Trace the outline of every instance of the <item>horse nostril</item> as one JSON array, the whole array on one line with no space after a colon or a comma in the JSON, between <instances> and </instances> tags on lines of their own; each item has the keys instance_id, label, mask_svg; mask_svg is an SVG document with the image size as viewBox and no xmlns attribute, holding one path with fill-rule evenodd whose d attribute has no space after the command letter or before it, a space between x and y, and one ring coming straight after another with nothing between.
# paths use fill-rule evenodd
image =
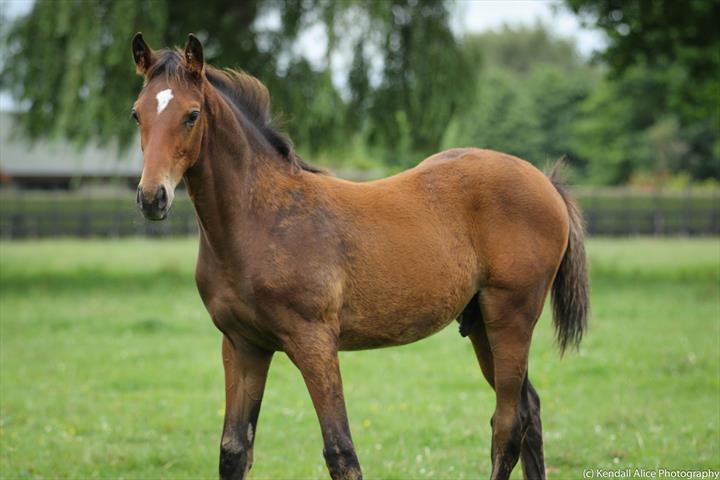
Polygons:
<instances>
[{"instance_id":1,"label":"horse nostril","mask_svg":"<svg viewBox=\"0 0 720 480\"><path fill-rule=\"evenodd\" d=\"M141 206L142 204L142 191L140 186L138 186L137 191L136 197L136 201L137 205Z\"/></svg>"},{"instance_id":2,"label":"horse nostril","mask_svg":"<svg viewBox=\"0 0 720 480\"><path fill-rule=\"evenodd\" d=\"M165 186L161 185L156 194L155 199L158 209L163 210L167 207L167 202L168 198L167 193Z\"/></svg>"}]
</instances>

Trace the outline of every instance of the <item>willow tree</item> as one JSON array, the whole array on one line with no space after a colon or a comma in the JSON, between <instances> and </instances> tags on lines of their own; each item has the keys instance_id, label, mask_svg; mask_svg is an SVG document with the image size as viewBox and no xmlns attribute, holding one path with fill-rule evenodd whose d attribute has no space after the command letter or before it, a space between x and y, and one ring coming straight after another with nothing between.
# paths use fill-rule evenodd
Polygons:
<instances>
[{"instance_id":1,"label":"willow tree","mask_svg":"<svg viewBox=\"0 0 720 480\"><path fill-rule=\"evenodd\" d=\"M384 52L384 63L382 81L374 93L370 112L372 119L374 136L390 147L407 143L412 151L427 155L438 149L447 126L461 104L473 101L476 68L470 65L449 27L449 12L444 0L429 0L418 2L399 0L378 3L376 14L383 35L381 47ZM415 156L398 160L402 164L412 164L415 160ZM405 153L391 150L389 154L394 155Z\"/></svg>"},{"instance_id":2,"label":"willow tree","mask_svg":"<svg viewBox=\"0 0 720 480\"><path fill-rule=\"evenodd\" d=\"M125 147L134 136L135 126L126 118L141 82L129 57L129 40L134 32L143 31L150 44L159 47L173 44L182 40L188 31L196 31L208 39L207 51L211 60L232 60L255 67L262 64L254 32L250 27L258 12L258 0L245 0L242 8L223 11L223 2L205 1L200 9L195 2L154 0L93 1L71 0L61 2L37 1L30 12L10 25L4 39L7 55L0 78L2 85L23 107L19 119L20 128L32 139L43 137L64 137L82 145L93 139L104 143L115 139ZM201 26L211 26L212 34ZM233 45L225 50L223 45Z\"/></svg>"},{"instance_id":3,"label":"willow tree","mask_svg":"<svg viewBox=\"0 0 720 480\"><path fill-rule=\"evenodd\" d=\"M144 0L68 0L61 2L38 0L29 13L7 26L3 41L7 55L0 76L0 86L22 104L18 125L32 139L51 136L65 137L82 146L89 141L107 142L117 140L120 147L128 145L136 130L127 117L141 83L130 58L129 43L134 32L142 31L151 46L159 48L183 42L188 32L194 32L203 41L207 60L217 66L241 68L260 78L269 86L276 109L289 115L288 130L300 147L316 150L343 144L350 130L372 124L379 145L397 145L397 119L404 118L413 125L409 132L412 146L425 151L437 148L443 130L458 103L462 101L463 63L449 26L448 0L389 0L385 2L368 2L361 0L246 0L230 6L225 0L155 0L151 2ZM310 27L319 25L327 35L328 47L324 65L313 65L304 59L296 44L297 37ZM347 45L346 54L354 56L344 97L334 84L330 60L333 52ZM384 65L378 82L372 86L369 81L370 53Z\"/></svg>"}]
</instances>

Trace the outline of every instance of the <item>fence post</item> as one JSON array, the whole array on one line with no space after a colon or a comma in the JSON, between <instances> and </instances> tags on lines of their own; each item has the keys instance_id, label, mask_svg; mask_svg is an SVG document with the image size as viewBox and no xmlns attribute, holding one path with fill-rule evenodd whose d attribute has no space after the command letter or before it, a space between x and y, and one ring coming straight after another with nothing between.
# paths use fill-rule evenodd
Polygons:
<instances>
[{"instance_id":1,"label":"fence post","mask_svg":"<svg viewBox=\"0 0 720 480\"><path fill-rule=\"evenodd\" d=\"M653 224L653 236L662 236L664 229L664 218L661 206L661 195L662 189L659 188L654 191L652 206L653 210L652 218Z\"/></svg>"}]
</instances>

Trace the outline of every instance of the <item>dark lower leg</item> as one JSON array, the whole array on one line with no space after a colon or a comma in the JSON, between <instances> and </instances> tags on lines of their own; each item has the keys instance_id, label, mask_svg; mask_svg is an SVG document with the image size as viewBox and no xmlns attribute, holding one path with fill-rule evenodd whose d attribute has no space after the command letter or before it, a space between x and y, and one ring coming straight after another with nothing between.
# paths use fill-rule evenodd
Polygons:
<instances>
[{"instance_id":1,"label":"dark lower leg","mask_svg":"<svg viewBox=\"0 0 720 480\"><path fill-rule=\"evenodd\" d=\"M246 421L236 421L231 424L226 424L223 430L220 452L220 478L225 479L243 479L252 466L253 460L253 452L254 436L256 428L259 410L259 403L255 408L255 413L250 416Z\"/></svg>"},{"instance_id":2,"label":"dark lower leg","mask_svg":"<svg viewBox=\"0 0 720 480\"><path fill-rule=\"evenodd\" d=\"M219 471L221 479L243 479L246 473L249 469L248 460L248 452L247 448L239 445L222 445L220 453L220 462Z\"/></svg>"},{"instance_id":3,"label":"dark lower leg","mask_svg":"<svg viewBox=\"0 0 720 480\"><path fill-rule=\"evenodd\" d=\"M521 406L525 430L521 447L521 454L523 473L525 480L546 479L543 450L542 427L540 413L540 398L527 377L523 386Z\"/></svg>"},{"instance_id":4,"label":"dark lower leg","mask_svg":"<svg viewBox=\"0 0 720 480\"><path fill-rule=\"evenodd\" d=\"M491 480L505 480L510 478L510 474L517 463L520 456L522 440L521 423L518 415L513 415L508 419L506 414L500 414L497 410L493 418L492 456L493 470L491 476Z\"/></svg>"},{"instance_id":5,"label":"dark lower leg","mask_svg":"<svg viewBox=\"0 0 720 480\"><path fill-rule=\"evenodd\" d=\"M352 443L349 428L346 431L325 435L323 453L324 458L331 478L336 479L358 479L362 478L360 466Z\"/></svg>"},{"instance_id":6,"label":"dark lower leg","mask_svg":"<svg viewBox=\"0 0 720 480\"><path fill-rule=\"evenodd\" d=\"M220 449L219 470L221 479L243 479L252 466L253 458L253 447L262 396L271 359L272 353L259 350L247 345L234 345L225 337L222 350L225 374L226 399L224 423Z\"/></svg>"}]
</instances>

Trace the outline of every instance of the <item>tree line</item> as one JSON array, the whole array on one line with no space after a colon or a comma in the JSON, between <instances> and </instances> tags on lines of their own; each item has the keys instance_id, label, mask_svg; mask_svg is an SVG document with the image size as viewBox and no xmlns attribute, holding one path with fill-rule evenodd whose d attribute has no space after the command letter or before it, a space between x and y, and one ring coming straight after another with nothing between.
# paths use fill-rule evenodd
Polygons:
<instances>
[{"instance_id":1,"label":"tree line","mask_svg":"<svg viewBox=\"0 0 720 480\"><path fill-rule=\"evenodd\" d=\"M141 85L130 59L129 38L140 30L155 48L180 43L191 30L204 40L207 60L217 66L238 67L260 78L269 88L274 104L298 150L309 160L340 167L400 170L445 147L474 146L497 149L520 156L540 166L568 154L573 181L594 184L713 182L720 178L720 83L720 35L712 20L720 17L720 0L627 0L567 0L567 6L586 22L607 32L608 47L590 60L579 55L572 39L556 38L549 24L504 29L456 37L449 24L455 3L444 0L387 0L379 3L356 0L246 0L233 7L221 0L189 1L106 0L53 2L38 0L26 16L0 23L5 59L0 78L0 87L18 99L20 131L30 138L67 138L81 146L89 142L118 143L121 153L136 133L127 115ZM321 29L328 42L323 62L312 62L298 50L298 38L310 28ZM347 61L340 82L335 59L339 56Z\"/></svg>"}]
</instances>

